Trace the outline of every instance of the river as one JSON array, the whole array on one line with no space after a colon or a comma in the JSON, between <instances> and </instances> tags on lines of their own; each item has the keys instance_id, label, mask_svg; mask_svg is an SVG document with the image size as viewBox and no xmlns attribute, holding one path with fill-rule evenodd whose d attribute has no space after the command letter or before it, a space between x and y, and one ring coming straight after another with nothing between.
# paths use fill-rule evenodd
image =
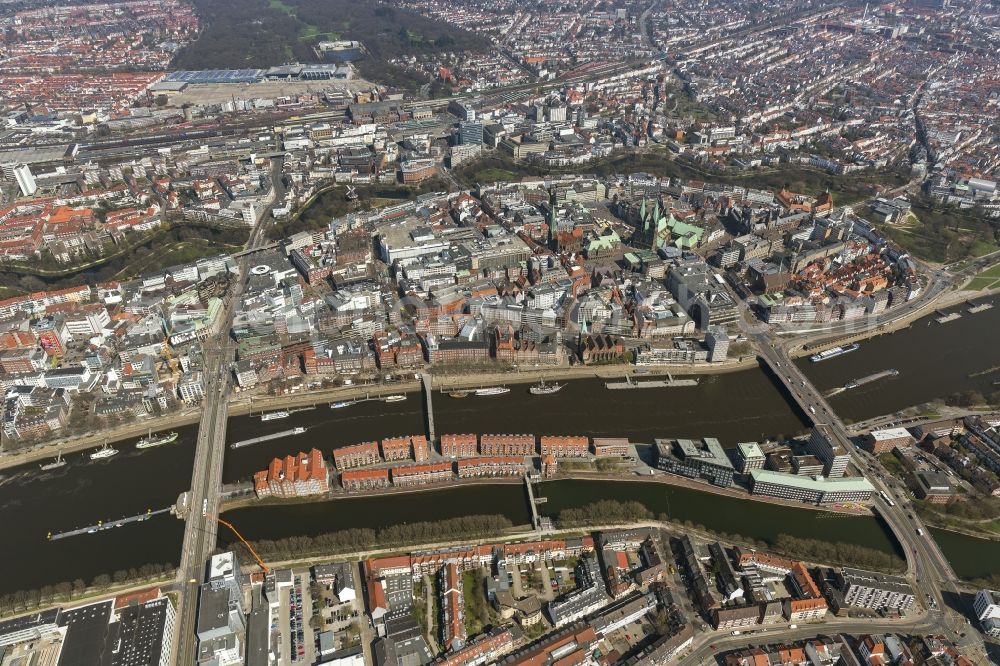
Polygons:
<instances>
[{"instance_id":1,"label":"river","mask_svg":"<svg viewBox=\"0 0 1000 666\"><path fill-rule=\"evenodd\" d=\"M155 516L147 521L96 533L49 541L46 534L97 524L98 520L117 519L171 506L190 483L190 471L194 453L196 425L178 429L179 439L172 444L141 451L134 450L134 439L114 444L120 452L117 456L101 461L89 461L89 452L72 454L66 457L67 464L56 470L44 472L34 465L0 471L0 524L5 529L0 558L8 574L0 578L0 593L21 589L30 589L80 578L89 583L97 575L152 563L178 565L184 523L169 514Z\"/></svg>"},{"instance_id":2,"label":"river","mask_svg":"<svg viewBox=\"0 0 1000 666\"><path fill-rule=\"evenodd\" d=\"M806 425L798 411L790 406L772 379L760 369L704 376L696 387L621 390L607 390L602 379L571 380L559 393L549 396L531 396L527 384L512 384L510 393L496 396L455 398L437 391L433 398L436 433L522 433L628 437L637 442L651 443L655 437L716 437L730 448L739 442L804 432ZM226 442L230 443L305 425L307 433L227 451L223 480L230 482L247 479L272 458L315 447L327 452L339 446L392 436L424 433L423 395L411 392L406 401L398 403L362 402L346 408L332 410L324 402L312 410L297 413L286 419L264 422L257 417L246 416L230 419Z\"/></svg>"},{"instance_id":3,"label":"river","mask_svg":"<svg viewBox=\"0 0 1000 666\"><path fill-rule=\"evenodd\" d=\"M966 390L975 390L987 395L1000 390L1000 347L997 343L996 331L1000 330L1000 299L982 300L996 304L992 309L975 314L967 314L965 304L946 310L960 313L962 318L943 324L937 323L935 315L919 319L908 328L861 342L858 351L817 363L811 363L807 357L796 362L818 389L829 395L830 404L842 419L858 421L893 412ZM899 376L879 380L855 389L836 391L852 379L863 377L891 368L899 370Z\"/></svg>"},{"instance_id":4,"label":"river","mask_svg":"<svg viewBox=\"0 0 1000 666\"><path fill-rule=\"evenodd\" d=\"M34 464L0 472L0 522L6 529L1 561L19 574L2 578L0 593L95 576L149 563L178 563L183 524L171 516L158 516L147 522L49 543L45 534L169 506L189 484L196 426L187 426L175 444L137 453L131 440L116 445L123 453L105 462L92 462L75 453L63 469L42 473ZM598 379L574 380L553 396L530 396L525 384L515 384L507 395L457 399L438 392L434 397L436 432L514 432L624 436L641 443L657 437L717 437L728 447L739 442L802 432L804 420L764 371L751 370L702 377L699 387L608 391ZM831 390L851 379L889 367L899 368L901 376L831 397L833 406L845 417L856 421L969 388L987 392L1000 374L968 376L1000 364L1000 349L991 333L1000 326L1000 307L943 325L924 318L905 331L862 342L858 352L820 363L799 362L821 389ZM829 518L814 511L738 500L683 489L625 483L604 483L585 486L546 484L547 512L602 496L639 500L680 520L691 520L716 530L765 538L782 532L802 537L832 537L883 549L892 545L875 519ZM504 513L516 523L528 522L521 487L497 485L289 506L248 508L232 512L233 521L252 538L272 538L362 525L371 526L472 513ZM424 432L422 397L412 392L404 403L368 402L333 411L324 403L286 419L262 423L258 417L243 416L230 419L228 443L301 425L308 433L227 451L223 475L227 483L245 480L274 457L316 447L328 454L334 448L355 442ZM960 575L975 576L985 571L986 553L996 561L995 542L938 536Z\"/></svg>"}]
</instances>

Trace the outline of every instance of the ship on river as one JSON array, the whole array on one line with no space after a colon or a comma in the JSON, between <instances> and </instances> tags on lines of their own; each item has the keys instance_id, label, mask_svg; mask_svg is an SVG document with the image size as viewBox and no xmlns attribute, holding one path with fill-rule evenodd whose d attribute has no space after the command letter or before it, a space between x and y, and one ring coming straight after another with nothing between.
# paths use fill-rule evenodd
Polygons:
<instances>
[{"instance_id":1,"label":"ship on river","mask_svg":"<svg viewBox=\"0 0 1000 666\"><path fill-rule=\"evenodd\" d=\"M893 377L898 376L899 371L895 369L888 369L883 371L870 375L852 380L844 385L844 389L851 389L858 388L869 383L888 377Z\"/></svg>"},{"instance_id":2,"label":"ship on river","mask_svg":"<svg viewBox=\"0 0 1000 666\"><path fill-rule=\"evenodd\" d=\"M497 386L495 387L489 387L477 389L474 391L474 395L479 396L491 396L505 394L510 392L509 388L501 386Z\"/></svg>"},{"instance_id":3,"label":"ship on river","mask_svg":"<svg viewBox=\"0 0 1000 666\"><path fill-rule=\"evenodd\" d=\"M47 471L65 466L66 462L61 456L61 452L59 452L56 459L51 462L40 465L40 470Z\"/></svg>"},{"instance_id":4,"label":"ship on river","mask_svg":"<svg viewBox=\"0 0 1000 666\"><path fill-rule=\"evenodd\" d=\"M810 357L811 362L819 362L837 357L857 350L860 346L857 342L845 347L838 346L825 350Z\"/></svg>"},{"instance_id":5,"label":"ship on river","mask_svg":"<svg viewBox=\"0 0 1000 666\"><path fill-rule=\"evenodd\" d=\"M154 437L150 431L147 436L138 440L136 444L136 449L142 449L151 448L171 443L177 440L178 436L178 433L173 431L165 434L158 434Z\"/></svg>"},{"instance_id":6,"label":"ship on river","mask_svg":"<svg viewBox=\"0 0 1000 666\"><path fill-rule=\"evenodd\" d=\"M282 419L287 418L291 413L287 411L276 411L274 412L265 413L261 415L261 421L268 421Z\"/></svg>"},{"instance_id":7,"label":"ship on river","mask_svg":"<svg viewBox=\"0 0 1000 666\"><path fill-rule=\"evenodd\" d=\"M118 454L118 450L105 444L99 449L89 455L91 460L98 460L112 457Z\"/></svg>"},{"instance_id":8,"label":"ship on river","mask_svg":"<svg viewBox=\"0 0 1000 666\"><path fill-rule=\"evenodd\" d=\"M541 379L538 384L534 385L529 388L529 392L533 395L548 395L556 393L566 386L563 384L547 384L544 379Z\"/></svg>"}]
</instances>

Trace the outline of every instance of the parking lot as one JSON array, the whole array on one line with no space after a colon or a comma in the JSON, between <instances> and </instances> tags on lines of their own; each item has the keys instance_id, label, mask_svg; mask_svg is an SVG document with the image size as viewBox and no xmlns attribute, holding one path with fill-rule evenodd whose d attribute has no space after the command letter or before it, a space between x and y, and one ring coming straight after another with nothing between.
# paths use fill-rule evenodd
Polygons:
<instances>
[{"instance_id":1,"label":"parking lot","mask_svg":"<svg viewBox=\"0 0 1000 666\"><path fill-rule=\"evenodd\" d=\"M286 666L309 664L315 662L315 639L309 621L312 615L312 601L308 587L304 583L302 575L296 574L293 578L293 586L280 589L278 616L272 619L272 631L277 630L279 634L279 665Z\"/></svg>"}]
</instances>

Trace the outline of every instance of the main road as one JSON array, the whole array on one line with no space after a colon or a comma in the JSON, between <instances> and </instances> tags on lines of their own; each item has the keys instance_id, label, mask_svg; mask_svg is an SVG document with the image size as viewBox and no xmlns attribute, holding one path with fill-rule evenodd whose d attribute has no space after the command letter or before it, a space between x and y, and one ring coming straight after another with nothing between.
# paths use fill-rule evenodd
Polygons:
<instances>
[{"instance_id":1,"label":"main road","mask_svg":"<svg viewBox=\"0 0 1000 666\"><path fill-rule=\"evenodd\" d=\"M221 322L215 341L207 342L204 348L204 397L193 466L191 487L187 494L185 528L177 585L181 592L178 611L177 635L175 639L177 664L189 665L196 663L197 653L196 629L199 585L204 578L208 559L216 547L218 524L215 520L219 508L230 392L230 367L234 360L235 350L229 332L245 286L249 255L242 255L239 260L234 287L225 298ZM269 207L252 230L246 248L253 251L265 242L266 221L271 219ZM281 159L273 159L272 166L271 206L276 198L281 176Z\"/></svg>"},{"instance_id":2,"label":"main road","mask_svg":"<svg viewBox=\"0 0 1000 666\"><path fill-rule=\"evenodd\" d=\"M748 331L748 338L756 345L760 359L769 367L814 426L820 428L847 452L855 469L868 478L879 492L885 494L876 499L874 508L887 524L903 548L908 567L907 576L918 596L924 595L920 602L940 610L938 626L940 630L948 629L953 636L962 633L966 627L961 611L953 606L960 598L955 574L937 544L912 508L905 508L906 497L898 496L896 502L887 502L883 497L893 497L892 489L875 473L876 460L856 447L842 421L831 408L824 397L791 359L784 343L775 339L768 331ZM969 631L964 643L970 650L983 650L982 643L975 631ZM950 593L950 599L946 600L942 593L942 587Z\"/></svg>"}]
</instances>

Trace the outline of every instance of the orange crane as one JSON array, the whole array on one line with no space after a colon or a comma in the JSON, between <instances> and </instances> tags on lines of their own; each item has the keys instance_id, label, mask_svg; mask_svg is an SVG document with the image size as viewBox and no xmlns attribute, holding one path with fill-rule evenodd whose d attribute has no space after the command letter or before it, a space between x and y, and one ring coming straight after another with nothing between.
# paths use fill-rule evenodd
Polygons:
<instances>
[{"instance_id":1,"label":"orange crane","mask_svg":"<svg viewBox=\"0 0 1000 666\"><path fill-rule=\"evenodd\" d=\"M217 523L230 529L241 542L248 550L262 570L266 575L269 571L269 567L264 562L248 541L244 538L232 524L225 520L215 516L208 515L208 517Z\"/></svg>"}]
</instances>

